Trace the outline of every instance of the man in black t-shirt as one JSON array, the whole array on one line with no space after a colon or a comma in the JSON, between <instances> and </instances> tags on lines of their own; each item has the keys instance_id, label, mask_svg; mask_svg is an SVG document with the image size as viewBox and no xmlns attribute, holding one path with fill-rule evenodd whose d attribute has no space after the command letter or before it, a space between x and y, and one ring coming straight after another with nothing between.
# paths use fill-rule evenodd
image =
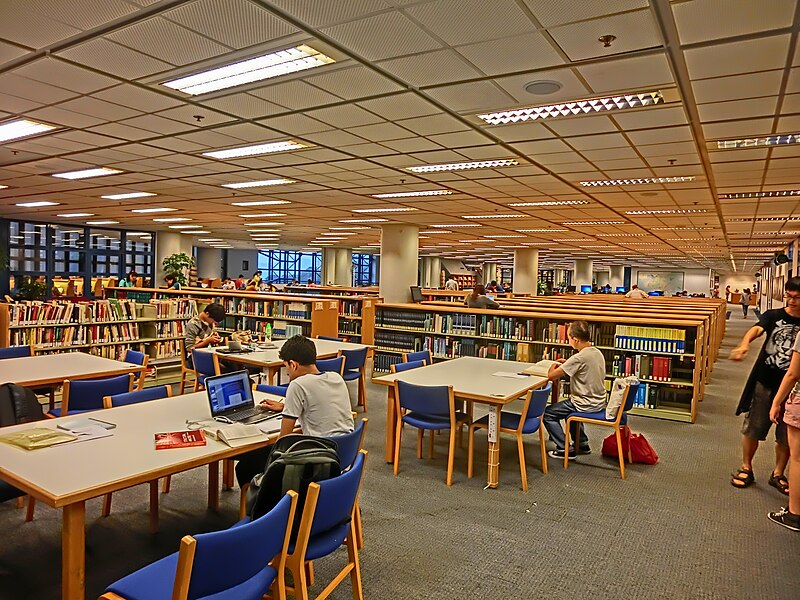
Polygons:
<instances>
[{"instance_id":1,"label":"man in black t-shirt","mask_svg":"<svg viewBox=\"0 0 800 600\"><path fill-rule=\"evenodd\" d=\"M762 314L758 323L747 332L739 345L731 351L730 359L740 361L747 355L750 344L766 332L767 338L749 376L737 408L736 415L746 413L742 430L742 464L739 470L732 475L731 484L738 488L745 488L755 482L752 467L752 461L760 441L765 441L771 425L769 414L772 401L791 362L793 342L800 331L800 276L788 280L785 286L785 308L769 310ZM776 444L775 449L776 457L775 466L768 483L783 493L788 494L788 482L784 474L789 458L786 426L780 419L775 432Z\"/></svg>"}]
</instances>

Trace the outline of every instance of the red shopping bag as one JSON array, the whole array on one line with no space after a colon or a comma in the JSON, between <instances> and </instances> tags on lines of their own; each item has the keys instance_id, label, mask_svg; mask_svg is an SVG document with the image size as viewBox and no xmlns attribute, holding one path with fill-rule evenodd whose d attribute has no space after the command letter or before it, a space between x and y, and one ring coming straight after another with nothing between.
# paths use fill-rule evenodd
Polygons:
<instances>
[{"instance_id":1,"label":"red shopping bag","mask_svg":"<svg viewBox=\"0 0 800 600\"><path fill-rule=\"evenodd\" d=\"M658 460L658 455L650 444L642 434L631 434L629 428L626 427L621 429L622 445L622 449L627 461L629 462L653 465L657 464ZM611 434L603 440L602 449L602 455L617 458L618 454L615 434Z\"/></svg>"}]
</instances>

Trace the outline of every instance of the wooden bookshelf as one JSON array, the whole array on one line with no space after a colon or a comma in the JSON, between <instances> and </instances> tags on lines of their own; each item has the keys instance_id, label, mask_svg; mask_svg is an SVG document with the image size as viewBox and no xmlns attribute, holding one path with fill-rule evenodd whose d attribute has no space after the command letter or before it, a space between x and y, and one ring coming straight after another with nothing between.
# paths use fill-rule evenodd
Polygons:
<instances>
[{"instance_id":1,"label":"wooden bookshelf","mask_svg":"<svg viewBox=\"0 0 800 600\"><path fill-rule=\"evenodd\" d=\"M379 296L379 290L378 286L353 287L331 286L320 286L310 287L303 285L294 285L296 286L286 285L285 291L292 294L307 295L349 296Z\"/></svg>"},{"instance_id":2,"label":"wooden bookshelf","mask_svg":"<svg viewBox=\"0 0 800 600\"><path fill-rule=\"evenodd\" d=\"M566 358L573 352L566 340L566 326L576 318L575 306L566 305L557 310L549 307L533 310L482 310L433 304L382 304L377 307L375 331L375 354L374 369L376 373L388 372L391 364L402 361L402 352L430 349L436 361L462 356L483 356L508 360L537 361L543 358ZM586 320L594 331L595 344L606 357L608 388L615 377L637 371L644 385L642 395L632 414L694 423L706 383L705 373L710 340L706 334L707 318L703 316L674 316L665 311L659 316L629 314L625 316L595 310L576 317Z\"/></svg>"},{"instance_id":3,"label":"wooden bookshelf","mask_svg":"<svg viewBox=\"0 0 800 600\"><path fill-rule=\"evenodd\" d=\"M376 305L380 302L380 298L368 297L347 297L339 300L338 337L342 337L346 341L370 345L374 344L374 333Z\"/></svg>"}]
</instances>

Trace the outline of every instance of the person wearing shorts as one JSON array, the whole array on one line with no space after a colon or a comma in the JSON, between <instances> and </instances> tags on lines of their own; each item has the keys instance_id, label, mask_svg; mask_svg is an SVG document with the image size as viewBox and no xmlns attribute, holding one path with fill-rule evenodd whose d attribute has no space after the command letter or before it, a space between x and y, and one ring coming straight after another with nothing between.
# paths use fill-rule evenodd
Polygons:
<instances>
[{"instance_id":1,"label":"person wearing shorts","mask_svg":"<svg viewBox=\"0 0 800 600\"><path fill-rule=\"evenodd\" d=\"M792 348L795 340L800 331L800 277L793 277L786 282L784 295L785 307L766 311L761 316L757 324L748 330L740 344L731 351L730 359L740 361L747 355L750 344L762 335L766 334L766 340L754 365L737 407L736 414L746 413L742 430L742 462L740 468L732 474L730 482L735 488L747 488L755 482L752 464L753 458L761 441L765 441L772 424L769 413L778 390L792 360ZM782 422L776 427L775 465L767 483L787 495L789 484L784 473L790 456L786 429Z\"/></svg>"}]
</instances>

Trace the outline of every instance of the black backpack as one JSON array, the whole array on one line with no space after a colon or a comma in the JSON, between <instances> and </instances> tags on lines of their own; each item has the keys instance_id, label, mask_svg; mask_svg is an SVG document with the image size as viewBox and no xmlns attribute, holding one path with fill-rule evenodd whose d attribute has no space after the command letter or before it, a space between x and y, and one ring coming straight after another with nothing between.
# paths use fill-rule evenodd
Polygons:
<instances>
[{"instance_id":1,"label":"black backpack","mask_svg":"<svg viewBox=\"0 0 800 600\"><path fill-rule=\"evenodd\" d=\"M339 476L341 472L336 442L324 438L295 434L291 434L278 439L272 447L263 472L253 478L247 492L247 512L252 519L256 519L270 511L290 489L298 493L298 505L292 532L293 540L299 527L308 486L312 482L322 481Z\"/></svg>"},{"instance_id":2,"label":"black backpack","mask_svg":"<svg viewBox=\"0 0 800 600\"><path fill-rule=\"evenodd\" d=\"M42 408L35 394L31 389L12 383L0 384L0 427L8 426L42 420L45 418Z\"/></svg>"}]
</instances>

